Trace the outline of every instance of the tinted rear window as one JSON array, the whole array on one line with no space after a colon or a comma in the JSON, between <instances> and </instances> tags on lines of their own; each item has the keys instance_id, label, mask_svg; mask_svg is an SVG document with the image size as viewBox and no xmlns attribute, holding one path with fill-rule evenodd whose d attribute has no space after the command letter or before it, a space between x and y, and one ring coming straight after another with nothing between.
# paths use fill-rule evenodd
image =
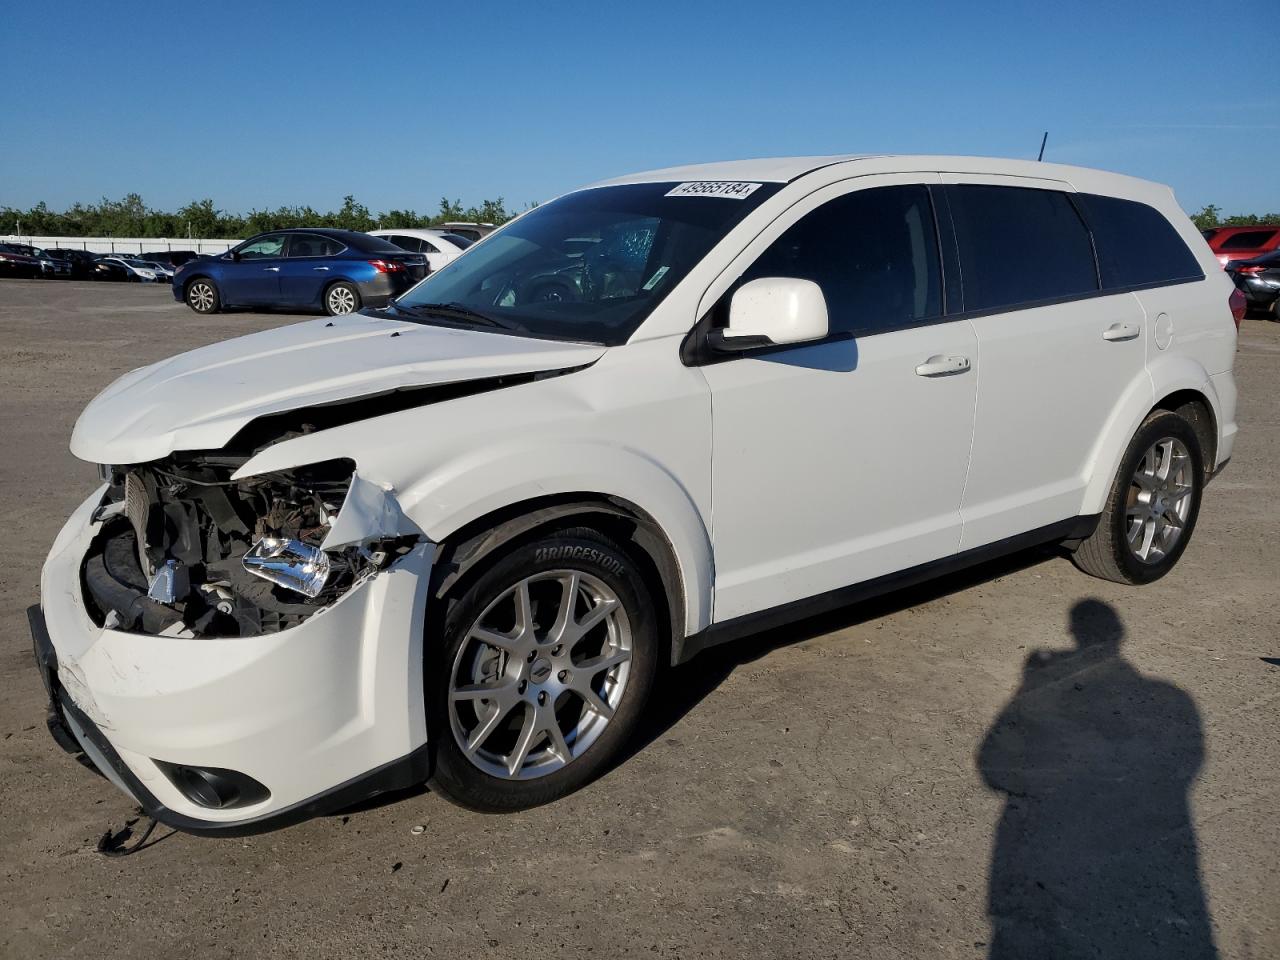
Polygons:
<instances>
[{"instance_id":1,"label":"tinted rear window","mask_svg":"<svg viewBox=\"0 0 1280 960\"><path fill-rule=\"evenodd\" d=\"M464 250L470 246L474 241L469 238L453 233L442 234L442 238L450 242L459 248Z\"/></svg>"},{"instance_id":2,"label":"tinted rear window","mask_svg":"<svg viewBox=\"0 0 1280 960\"><path fill-rule=\"evenodd\" d=\"M350 234L353 245L366 252L404 253L406 249L391 242L387 238L361 234Z\"/></svg>"},{"instance_id":3,"label":"tinted rear window","mask_svg":"<svg viewBox=\"0 0 1280 960\"><path fill-rule=\"evenodd\" d=\"M1091 238L1070 200L1062 192L1038 189L968 184L948 188L960 252L965 311L978 311L1058 299L1094 292L1099 288Z\"/></svg>"},{"instance_id":4,"label":"tinted rear window","mask_svg":"<svg viewBox=\"0 0 1280 960\"><path fill-rule=\"evenodd\" d=\"M1265 245L1275 237L1277 230L1271 229L1267 230L1249 231L1234 234L1223 241L1218 249L1224 251L1251 249Z\"/></svg>"},{"instance_id":5,"label":"tinted rear window","mask_svg":"<svg viewBox=\"0 0 1280 960\"><path fill-rule=\"evenodd\" d=\"M1127 287L1202 278L1203 273L1193 254L1168 220L1154 208L1138 202L1091 194L1078 194L1075 199L1080 203L1093 234L1104 288Z\"/></svg>"}]
</instances>

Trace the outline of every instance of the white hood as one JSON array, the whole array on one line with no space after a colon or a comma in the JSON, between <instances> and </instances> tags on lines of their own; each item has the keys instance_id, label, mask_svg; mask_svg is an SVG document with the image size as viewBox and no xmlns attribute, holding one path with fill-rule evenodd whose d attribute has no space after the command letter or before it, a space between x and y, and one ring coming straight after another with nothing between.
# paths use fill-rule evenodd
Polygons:
<instances>
[{"instance_id":1,"label":"white hood","mask_svg":"<svg viewBox=\"0 0 1280 960\"><path fill-rule=\"evenodd\" d=\"M603 346L553 341L403 322L358 314L304 322L210 345L126 374L97 396L80 415L71 438L71 452L85 461L113 464L141 463L159 459L177 450L206 450L222 448L244 425L263 415L406 388L568 368L593 362L606 351Z\"/></svg>"}]
</instances>

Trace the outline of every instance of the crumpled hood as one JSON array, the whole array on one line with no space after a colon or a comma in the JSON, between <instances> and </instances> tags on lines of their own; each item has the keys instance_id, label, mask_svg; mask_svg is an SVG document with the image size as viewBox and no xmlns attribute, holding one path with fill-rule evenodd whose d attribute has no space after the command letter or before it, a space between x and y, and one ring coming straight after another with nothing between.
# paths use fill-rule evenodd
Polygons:
<instances>
[{"instance_id":1,"label":"crumpled hood","mask_svg":"<svg viewBox=\"0 0 1280 960\"><path fill-rule=\"evenodd\" d=\"M126 374L101 392L82 412L71 437L71 452L85 461L114 464L142 463L158 459L178 450L220 449L248 422L264 415L400 389L562 369L592 363L605 352L606 347L439 327L358 314L303 322L210 345Z\"/></svg>"}]
</instances>

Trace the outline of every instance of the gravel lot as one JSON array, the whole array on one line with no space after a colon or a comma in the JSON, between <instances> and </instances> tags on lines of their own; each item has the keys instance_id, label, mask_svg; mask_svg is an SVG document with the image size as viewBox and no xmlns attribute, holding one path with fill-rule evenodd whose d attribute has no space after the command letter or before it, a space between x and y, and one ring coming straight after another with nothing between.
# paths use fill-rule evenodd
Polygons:
<instances>
[{"instance_id":1,"label":"gravel lot","mask_svg":"<svg viewBox=\"0 0 1280 960\"><path fill-rule=\"evenodd\" d=\"M63 519L94 481L94 471L66 451L72 424L86 401L122 372L187 348L297 319L244 313L199 319L162 288L7 280L0 283L0 499L7 559L0 573L0 955L12 958L482 956L870 957L1095 956L1280 956L1280 628L1277 624L1280 518L1273 491L1280 464L1280 325L1246 320L1237 361L1241 432L1232 466L1208 490L1194 544L1172 576L1140 590L1091 580L1051 551L1038 551L709 653L666 678L652 725L633 756L596 784L557 805L503 818L465 813L426 791L243 841L171 836L136 856L110 860L94 851L99 836L134 816L127 799L64 755L49 738L23 610L36 599L39 565Z\"/></svg>"}]
</instances>

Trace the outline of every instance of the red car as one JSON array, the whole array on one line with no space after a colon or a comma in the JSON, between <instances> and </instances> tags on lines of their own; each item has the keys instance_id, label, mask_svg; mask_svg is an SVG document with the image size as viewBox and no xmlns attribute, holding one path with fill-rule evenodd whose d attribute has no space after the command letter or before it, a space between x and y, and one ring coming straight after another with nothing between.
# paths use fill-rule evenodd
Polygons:
<instances>
[{"instance_id":1,"label":"red car","mask_svg":"<svg viewBox=\"0 0 1280 960\"><path fill-rule=\"evenodd\" d=\"M1229 261L1251 259L1257 256L1280 249L1280 224L1221 227L1207 229L1202 232L1219 262L1225 266Z\"/></svg>"}]
</instances>

